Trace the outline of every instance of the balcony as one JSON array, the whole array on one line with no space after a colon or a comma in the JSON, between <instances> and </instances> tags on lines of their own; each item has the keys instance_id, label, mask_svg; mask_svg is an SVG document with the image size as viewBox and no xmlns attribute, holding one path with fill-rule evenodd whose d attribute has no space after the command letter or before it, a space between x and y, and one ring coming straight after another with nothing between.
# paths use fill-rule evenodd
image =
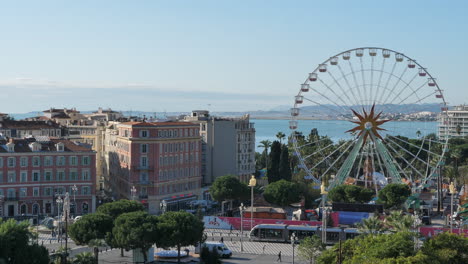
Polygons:
<instances>
[{"instance_id":1,"label":"balcony","mask_svg":"<svg viewBox=\"0 0 468 264\"><path fill-rule=\"evenodd\" d=\"M151 187L154 183L153 181L145 180L139 180L141 181L136 181L132 182L135 184L133 185L144 186L150 186L151 184Z\"/></svg>"},{"instance_id":2,"label":"balcony","mask_svg":"<svg viewBox=\"0 0 468 264\"><path fill-rule=\"evenodd\" d=\"M154 167L150 166L132 166L132 170L135 171L154 171Z\"/></svg>"},{"instance_id":3,"label":"balcony","mask_svg":"<svg viewBox=\"0 0 468 264\"><path fill-rule=\"evenodd\" d=\"M18 201L20 197L16 196L17 197L5 197L4 200L7 201Z\"/></svg>"}]
</instances>

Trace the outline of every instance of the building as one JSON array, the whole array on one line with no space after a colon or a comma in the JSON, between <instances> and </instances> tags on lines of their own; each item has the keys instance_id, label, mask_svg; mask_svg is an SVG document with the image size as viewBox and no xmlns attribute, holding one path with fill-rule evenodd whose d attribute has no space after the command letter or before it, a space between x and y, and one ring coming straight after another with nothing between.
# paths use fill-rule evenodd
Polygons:
<instances>
[{"instance_id":1,"label":"building","mask_svg":"<svg viewBox=\"0 0 468 264\"><path fill-rule=\"evenodd\" d=\"M52 138L45 136L37 136L23 139L0 137L0 216L7 217L12 217L20 215L47 215L52 216L57 214L56 198L68 192L71 198L71 214L78 215L95 212L95 152L68 140Z\"/></svg>"},{"instance_id":2,"label":"building","mask_svg":"<svg viewBox=\"0 0 468 264\"><path fill-rule=\"evenodd\" d=\"M40 121L18 121L10 119L7 114L0 114L0 135L7 137L21 138L29 136L39 136L60 137L62 134L62 129L60 125L50 120Z\"/></svg>"},{"instance_id":3,"label":"building","mask_svg":"<svg viewBox=\"0 0 468 264\"><path fill-rule=\"evenodd\" d=\"M188 116L184 117L184 121L200 124L200 134L202 138L202 169L203 183L208 186L218 177L229 174L237 175L241 181L248 182L252 174L255 174L255 131L254 124L250 122L250 119L248 114L238 118L216 117L210 116L209 112L205 110L195 110Z\"/></svg>"},{"instance_id":4,"label":"building","mask_svg":"<svg viewBox=\"0 0 468 264\"><path fill-rule=\"evenodd\" d=\"M447 115L439 115L438 134L441 139L456 137L463 137L468 136L468 105L460 105L453 108L447 111Z\"/></svg>"},{"instance_id":5,"label":"building","mask_svg":"<svg viewBox=\"0 0 468 264\"><path fill-rule=\"evenodd\" d=\"M109 190L115 199L125 198L139 200L147 207L150 213L155 214L163 211L183 209L188 201L197 199L200 193L201 181L201 139L199 133L199 125L187 122L127 122L123 123L116 123L106 130L105 149L105 157L109 175L105 177L109 184Z\"/></svg>"}]
</instances>

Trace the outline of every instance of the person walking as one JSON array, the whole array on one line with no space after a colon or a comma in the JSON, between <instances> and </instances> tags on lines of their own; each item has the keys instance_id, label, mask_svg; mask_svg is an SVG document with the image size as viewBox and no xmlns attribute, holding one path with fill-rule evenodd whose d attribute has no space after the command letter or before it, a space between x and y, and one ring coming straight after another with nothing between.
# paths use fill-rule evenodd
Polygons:
<instances>
[{"instance_id":1,"label":"person walking","mask_svg":"<svg viewBox=\"0 0 468 264\"><path fill-rule=\"evenodd\" d=\"M281 251L279 251L278 256L277 263L278 261L281 262Z\"/></svg>"},{"instance_id":2,"label":"person walking","mask_svg":"<svg viewBox=\"0 0 468 264\"><path fill-rule=\"evenodd\" d=\"M223 243L224 243L224 239L225 238L221 237L220 242Z\"/></svg>"}]
</instances>

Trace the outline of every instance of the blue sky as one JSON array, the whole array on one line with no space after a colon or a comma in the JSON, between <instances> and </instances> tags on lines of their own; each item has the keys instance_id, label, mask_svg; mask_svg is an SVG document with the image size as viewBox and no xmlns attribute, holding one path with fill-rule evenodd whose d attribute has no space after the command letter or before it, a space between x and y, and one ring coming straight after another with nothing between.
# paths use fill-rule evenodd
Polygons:
<instances>
[{"instance_id":1,"label":"blue sky","mask_svg":"<svg viewBox=\"0 0 468 264\"><path fill-rule=\"evenodd\" d=\"M0 112L14 113L48 109L50 107L76 107L83 110L93 110L100 106L122 110L165 111L186 111L203 108L215 111L233 111L268 110L279 105L291 105L300 83L317 64L344 50L364 46L378 46L400 51L415 59L436 77L450 104L468 103L468 90L465 77L468 59L468 1L255 1L177 1L44 1L4 1L0 3L0 90L3 95Z\"/></svg>"}]
</instances>

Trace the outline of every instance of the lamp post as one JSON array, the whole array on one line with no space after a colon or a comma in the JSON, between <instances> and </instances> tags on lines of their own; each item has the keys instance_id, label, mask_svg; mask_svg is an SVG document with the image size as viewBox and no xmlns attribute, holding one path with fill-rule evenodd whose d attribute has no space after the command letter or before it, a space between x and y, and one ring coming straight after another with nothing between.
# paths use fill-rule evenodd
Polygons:
<instances>
[{"instance_id":1,"label":"lamp post","mask_svg":"<svg viewBox=\"0 0 468 264\"><path fill-rule=\"evenodd\" d=\"M241 216L241 236L240 240L241 246L241 252L243 252L243 215L245 208L243 203L241 203L241 206L239 208Z\"/></svg>"},{"instance_id":2,"label":"lamp post","mask_svg":"<svg viewBox=\"0 0 468 264\"><path fill-rule=\"evenodd\" d=\"M295 244L297 240L297 238L294 232L292 233L290 238L293 252L292 258L293 256L292 263L294 264L295 262Z\"/></svg>"},{"instance_id":3,"label":"lamp post","mask_svg":"<svg viewBox=\"0 0 468 264\"><path fill-rule=\"evenodd\" d=\"M321 186L322 204L322 243L326 244L327 242L326 230L327 228L327 209L325 208L326 204L326 197L328 193L326 190L326 187L324 182L322 182Z\"/></svg>"},{"instance_id":4,"label":"lamp post","mask_svg":"<svg viewBox=\"0 0 468 264\"><path fill-rule=\"evenodd\" d=\"M135 187L136 186L132 186L131 191L132 200L135 200L136 198L136 191L137 191Z\"/></svg>"},{"instance_id":5,"label":"lamp post","mask_svg":"<svg viewBox=\"0 0 468 264\"><path fill-rule=\"evenodd\" d=\"M453 204L454 196L456 192L455 187L453 182L451 182L449 186L449 188L451 196L451 202L450 219L450 233L454 232L453 231L453 220L454 222L453 215Z\"/></svg>"},{"instance_id":6,"label":"lamp post","mask_svg":"<svg viewBox=\"0 0 468 264\"><path fill-rule=\"evenodd\" d=\"M73 195L74 202L73 205L73 211L74 215L73 215L74 217L77 213L76 198L76 193L78 189L75 183L72 187Z\"/></svg>"},{"instance_id":7,"label":"lamp post","mask_svg":"<svg viewBox=\"0 0 468 264\"><path fill-rule=\"evenodd\" d=\"M58 238L60 241L60 242L62 246L61 233L61 205L63 204L63 200L59 194L58 197L56 200L58 211L58 219L59 217L58 225L59 229L58 230Z\"/></svg>"},{"instance_id":8,"label":"lamp post","mask_svg":"<svg viewBox=\"0 0 468 264\"><path fill-rule=\"evenodd\" d=\"M253 215L254 197L254 188L256 185L256 179L254 175L252 175L248 186L251 187L251 217L251 221L250 226L252 230L253 227Z\"/></svg>"}]
</instances>

